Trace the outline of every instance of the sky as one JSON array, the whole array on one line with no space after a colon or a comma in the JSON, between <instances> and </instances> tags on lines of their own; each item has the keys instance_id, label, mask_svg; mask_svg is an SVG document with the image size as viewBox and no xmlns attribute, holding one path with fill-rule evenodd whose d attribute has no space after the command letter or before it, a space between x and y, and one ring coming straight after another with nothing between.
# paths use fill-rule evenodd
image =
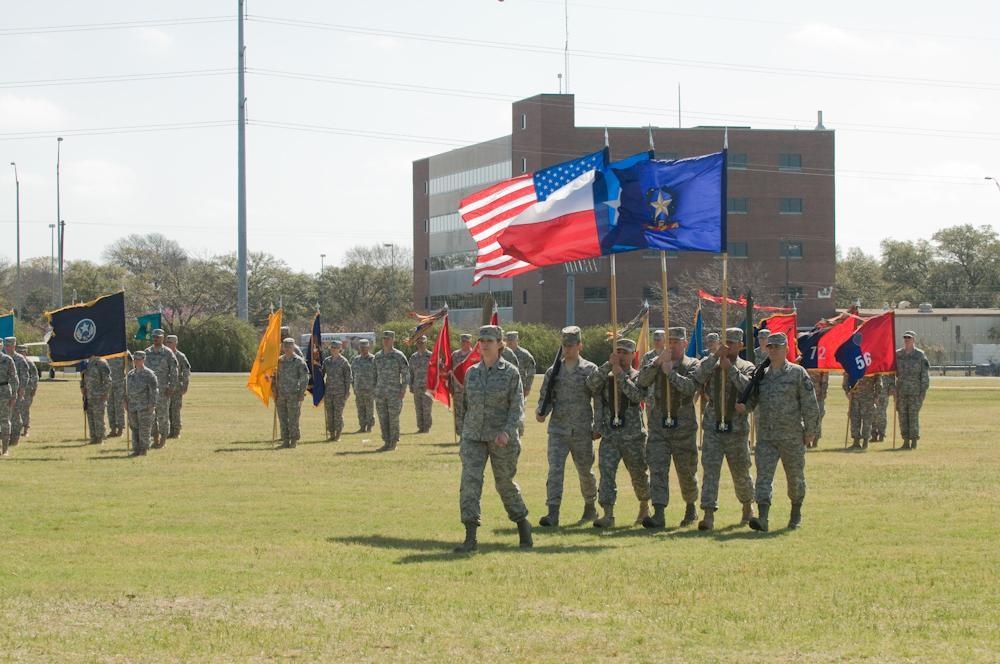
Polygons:
<instances>
[{"instance_id":1,"label":"sky","mask_svg":"<svg viewBox=\"0 0 1000 664\"><path fill-rule=\"evenodd\" d=\"M576 95L578 126L677 126L677 88L682 90L682 126L717 125L812 129L821 108L826 126L836 131L837 244L877 253L880 240L929 238L938 228L964 223L1000 226L1000 189L985 176L1000 176L1000 129L996 125L1000 86L995 57L1000 47L1000 4L988 2L886 4L845 0L836 3L569 0L568 91ZM246 40L248 247L275 255L297 270L312 272L339 262L347 248L361 244L412 244L411 163L416 159L510 133L510 101L558 90L566 28L563 0L443 0L366 2L249 0ZM196 257L236 252L236 112L237 0L175 0L169 4L104 0L98 3L62 2L6 3L0 45L0 158L16 162L21 184L21 258L50 255L50 225L56 221L56 136L64 137L60 150L61 214L67 224L65 259L101 260L104 247L129 233L161 233L177 241ZM13 167L0 180L0 259L15 257L15 189Z\"/></svg>"}]
</instances>

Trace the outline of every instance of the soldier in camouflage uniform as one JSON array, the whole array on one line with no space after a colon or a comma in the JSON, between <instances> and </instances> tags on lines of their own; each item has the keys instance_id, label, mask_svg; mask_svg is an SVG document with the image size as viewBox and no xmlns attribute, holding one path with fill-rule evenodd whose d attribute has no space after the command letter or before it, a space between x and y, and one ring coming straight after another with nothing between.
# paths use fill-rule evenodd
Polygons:
<instances>
[{"instance_id":1,"label":"soldier in camouflage uniform","mask_svg":"<svg viewBox=\"0 0 1000 664\"><path fill-rule=\"evenodd\" d=\"M501 357L503 333L499 326L488 325L480 328L479 334L481 361L468 370L462 395L466 406L459 451L462 464L460 491L460 513L466 532L464 542L455 549L456 554L477 550L476 532L481 522L481 498L486 462L491 464L496 488L509 518L518 528L520 548L531 548L533 543L527 509L515 479L520 448L518 429L523 419L523 393L519 370Z\"/></svg>"},{"instance_id":2,"label":"soldier in camouflage uniform","mask_svg":"<svg viewBox=\"0 0 1000 664\"><path fill-rule=\"evenodd\" d=\"M405 354L394 347L395 333L391 330L384 330L382 336L382 348L374 357L376 379L375 388L375 402L383 445L378 451L391 451L396 449L400 435L399 420L403 401L409 381L409 367Z\"/></svg>"},{"instance_id":3,"label":"soldier in camouflage uniform","mask_svg":"<svg viewBox=\"0 0 1000 664\"><path fill-rule=\"evenodd\" d=\"M176 390L170 395L169 410L169 438L179 438L182 426L181 415L183 404L183 398L189 388L191 372L191 365L185 354L177 349L178 339L177 335L167 335L165 345L176 354L178 366L178 381Z\"/></svg>"},{"instance_id":4,"label":"soldier in camouflage uniform","mask_svg":"<svg viewBox=\"0 0 1000 664\"><path fill-rule=\"evenodd\" d=\"M768 340L771 333L769 329L764 328L758 331L757 338L758 345L756 349L754 349L755 365L760 365L768 358L767 347Z\"/></svg>"},{"instance_id":5,"label":"soldier in camouflage uniform","mask_svg":"<svg viewBox=\"0 0 1000 664\"><path fill-rule=\"evenodd\" d=\"M519 372L522 378L522 384L526 401L530 393L537 369L535 359L529 351L519 345L519 331L508 331L506 335L507 347L517 359Z\"/></svg>"},{"instance_id":6,"label":"soldier in camouflage uniform","mask_svg":"<svg viewBox=\"0 0 1000 664\"><path fill-rule=\"evenodd\" d=\"M359 343L360 352L350 363L354 384L353 382L359 426L358 433L371 431L374 425L374 405L375 371L374 357L370 352L370 341L362 338Z\"/></svg>"},{"instance_id":7,"label":"soldier in camouflage uniform","mask_svg":"<svg viewBox=\"0 0 1000 664\"><path fill-rule=\"evenodd\" d=\"M273 388L282 441L281 448L294 448L300 438L300 422L301 406L309 380L309 370L303 358L295 354L295 344L293 339L289 337L282 340L282 355L279 359L276 375L273 379Z\"/></svg>"},{"instance_id":8,"label":"soldier in camouflage uniform","mask_svg":"<svg viewBox=\"0 0 1000 664\"><path fill-rule=\"evenodd\" d=\"M101 444L106 435L104 418L107 398L111 388L111 372L107 361L98 356L94 355L88 361L82 377L81 386L87 405L87 419L89 427L91 444Z\"/></svg>"},{"instance_id":9,"label":"soldier in camouflage uniform","mask_svg":"<svg viewBox=\"0 0 1000 664\"><path fill-rule=\"evenodd\" d=\"M637 524L647 517L650 492L645 453L646 434L640 403L644 397L644 390L638 386L638 372L631 367L636 343L630 339L622 338L617 340L614 356L586 379L586 384L595 397L595 418L600 425L602 437L598 453L600 475L599 500L604 514L592 524L598 528L609 528L615 526L614 507L617 495L616 476L619 462L623 460L631 477L632 485L640 505ZM613 389L618 392L618 414L614 410L615 399Z\"/></svg>"},{"instance_id":10,"label":"soldier in camouflage uniform","mask_svg":"<svg viewBox=\"0 0 1000 664\"><path fill-rule=\"evenodd\" d=\"M124 400L128 413L133 456L141 456L146 454L150 446L150 437L156 403L159 397L157 377L153 371L145 366L146 352L136 351L133 358L133 369L126 375Z\"/></svg>"},{"instance_id":11,"label":"soldier in camouflage uniform","mask_svg":"<svg viewBox=\"0 0 1000 664\"><path fill-rule=\"evenodd\" d=\"M896 374L890 394L895 397L903 443L902 449L916 449L920 437L919 426L919 413L929 386L929 363L923 351L915 346L915 333L907 330L903 335L904 347L896 350Z\"/></svg>"},{"instance_id":12,"label":"soldier in camouflage uniform","mask_svg":"<svg viewBox=\"0 0 1000 664\"><path fill-rule=\"evenodd\" d=\"M33 361L27 360L28 372L28 376L27 383L24 387L24 396L21 402L19 414L21 425L21 435L28 438L30 425L30 410L34 397L37 392L39 377L38 370ZM16 351L27 359L27 348L22 345L16 345Z\"/></svg>"},{"instance_id":13,"label":"soldier in camouflage uniform","mask_svg":"<svg viewBox=\"0 0 1000 664\"><path fill-rule=\"evenodd\" d=\"M126 426L124 395L126 375L131 361L131 356L127 351L124 355L111 358L107 360L110 369L111 383L107 404L107 418L110 431L108 437L116 437L122 435Z\"/></svg>"},{"instance_id":14,"label":"soldier in camouflage uniform","mask_svg":"<svg viewBox=\"0 0 1000 664\"><path fill-rule=\"evenodd\" d=\"M645 367L649 365L663 352L667 345L666 336L666 331L662 329L657 329L652 332L653 344L653 348L648 351L640 358L639 367L640 372ZM651 421L652 416L651 411L653 405L652 392L652 388L645 390L644 399L647 422Z\"/></svg>"},{"instance_id":15,"label":"soldier in camouflage uniform","mask_svg":"<svg viewBox=\"0 0 1000 664\"><path fill-rule=\"evenodd\" d=\"M581 329L575 325L561 329L563 355L555 379L551 366L545 373L535 414L537 422L544 422L548 413L541 413L541 401L550 393L551 418L548 425L548 442L547 446L548 472L546 485L548 513L538 523L544 527L558 526L567 455L571 455L577 471L585 507L581 521L594 521L597 517L595 503L597 496L597 485L593 470L594 459L594 441L600 437L600 426L594 420L593 395L586 383L589 376L597 370L597 366L580 355L583 346Z\"/></svg>"},{"instance_id":16,"label":"soldier in camouflage uniform","mask_svg":"<svg viewBox=\"0 0 1000 664\"><path fill-rule=\"evenodd\" d=\"M471 335L463 333L460 337L460 348L452 352L452 371L450 381L452 393L452 403L456 430L456 434L460 436L463 429L464 414L465 412L463 395L463 385L454 374L454 368L458 367L468 356L472 351Z\"/></svg>"},{"instance_id":17,"label":"soldier in camouflage uniform","mask_svg":"<svg viewBox=\"0 0 1000 664\"><path fill-rule=\"evenodd\" d=\"M165 446L167 437L170 432L170 420L169 416L170 400L178 386L179 374L179 368L177 359L173 351L163 344L165 335L163 329L154 329L152 333L153 345L145 349L145 366L156 373L159 393L155 410L152 430L153 442L151 446L158 449Z\"/></svg>"},{"instance_id":18,"label":"soldier in camouflage uniform","mask_svg":"<svg viewBox=\"0 0 1000 664\"><path fill-rule=\"evenodd\" d=\"M694 400L700 388L692 376L699 361L685 355L687 344L686 330L682 327L671 327L668 332L668 347L640 371L637 384L644 390L649 390L648 400L650 412L646 450L646 460L649 466L651 495L655 514L642 521L645 528L662 528L665 524L665 508L669 501L669 468L673 462L686 506L684 517L680 523L681 528L697 521L696 503L698 496L697 472L698 468L697 427ZM670 387L670 409L666 408L667 388L668 382Z\"/></svg>"},{"instance_id":19,"label":"soldier in camouflage uniform","mask_svg":"<svg viewBox=\"0 0 1000 664\"><path fill-rule=\"evenodd\" d=\"M780 459L786 476L792 508L788 527L793 530L801 524L801 508L806 492L805 467L805 445L811 443L816 431L818 422L818 407L812 382L806 370L800 366L787 361L787 341L784 333L773 333L768 340L767 351L771 364L749 395L748 403L736 405L737 413L758 408L758 438L755 450L757 473L755 495L760 514L749 522L751 529L767 532L774 474Z\"/></svg>"},{"instance_id":20,"label":"soldier in camouflage uniform","mask_svg":"<svg viewBox=\"0 0 1000 664\"><path fill-rule=\"evenodd\" d=\"M426 335L422 335L416 340L417 350L409 357L409 389L413 397L416 414L418 433L426 433L430 431L432 423L432 413L433 399L427 395L427 381L428 365L432 352L426 349L427 339Z\"/></svg>"},{"instance_id":21,"label":"soldier in camouflage uniform","mask_svg":"<svg viewBox=\"0 0 1000 664\"><path fill-rule=\"evenodd\" d=\"M17 395L20 390L20 383L17 368L13 358L5 352L0 352L0 454L8 456L12 430L11 425L11 417L12 411L17 401ZM4 340L4 349L8 340L13 339L16 348L16 338L10 337Z\"/></svg>"},{"instance_id":22,"label":"soldier in camouflage uniform","mask_svg":"<svg viewBox=\"0 0 1000 664\"><path fill-rule=\"evenodd\" d=\"M861 378L852 388L848 389L848 382L845 375L843 387L848 396L850 428L853 441L852 450L867 450L871 435L872 426L881 379L877 376L866 376Z\"/></svg>"},{"instance_id":23,"label":"soldier in camouflage uniform","mask_svg":"<svg viewBox=\"0 0 1000 664\"><path fill-rule=\"evenodd\" d=\"M893 377L888 374L877 376L878 386L872 425L872 442L884 442L887 424L887 410L889 399L889 394Z\"/></svg>"},{"instance_id":24,"label":"soldier in camouflage uniform","mask_svg":"<svg viewBox=\"0 0 1000 664\"><path fill-rule=\"evenodd\" d=\"M15 364L19 387L15 395L15 400L10 412L10 440L9 445L12 447L18 445L20 436L22 432L22 423L21 414L23 410L25 395L30 375L30 363L27 358L16 350L17 344L16 337L8 337L4 342L4 353L11 357Z\"/></svg>"},{"instance_id":25,"label":"soldier in camouflage uniform","mask_svg":"<svg viewBox=\"0 0 1000 664\"><path fill-rule=\"evenodd\" d=\"M708 531L714 529L714 515L718 508L719 483L723 459L727 461L737 497L742 506L742 525L747 525L753 516L752 507L754 488L750 473L751 459L749 447L749 423L747 415L735 412L736 401L749 384L755 368L752 363L739 357L739 353L743 348L744 331L738 327L726 329L726 344L718 347L715 352L700 361L694 373L694 379L704 390L706 406L703 414L702 427L704 434L702 454L703 480L701 503L704 516L697 526L699 530ZM725 387L725 401L721 401L723 384ZM724 410L719 408L719 403L725 403Z\"/></svg>"},{"instance_id":26,"label":"soldier in camouflage uniform","mask_svg":"<svg viewBox=\"0 0 1000 664\"><path fill-rule=\"evenodd\" d=\"M324 376L325 390L323 399L324 405L326 429L328 436L327 441L339 441L343 428L343 412L350 392L353 379L350 363L342 355L342 342L336 339L331 342L330 355L323 360L322 371Z\"/></svg>"},{"instance_id":27,"label":"soldier in camouflage uniform","mask_svg":"<svg viewBox=\"0 0 1000 664\"><path fill-rule=\"evenodd\" d=\"M816 435L811 444L806 446L814 448L817 447L822 434L822 423L825 416L825 402L828 394L829 382L829 372L824 370L809 369L808 372L813 383L819 409L819 415Z\"/></svg>"}]
</instances>

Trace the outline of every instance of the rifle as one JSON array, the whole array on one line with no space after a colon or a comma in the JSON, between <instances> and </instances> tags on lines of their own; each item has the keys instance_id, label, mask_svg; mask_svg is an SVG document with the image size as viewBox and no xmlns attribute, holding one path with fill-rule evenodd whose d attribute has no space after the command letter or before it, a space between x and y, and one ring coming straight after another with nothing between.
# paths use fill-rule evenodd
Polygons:
<instances>
[{"instance_id":1,"label":"rifle","mask_svg":"<svg viewBox=\"0 0 1000 664\"><path fill-rule=\"evenodd\" d=\"M539 404L538 411L543 417L548 415L553 408L554 390L555 381L561 369L563 349L560 345L550 370L551 370L545 391Z\"/></svg>"},{"instance_id":2,"label":"rifle","mask_svg":"<svg viewBox=\"0 0 1000 664\"><path fill-rule=\"evenodd\" d=\"M759 365L756 368L750 382L744 390L737 401L740 404L746 404L753 390L757 389L762 378L766 370L770 365L770 358L767 358Z\"/></svg>"}]
</instances>

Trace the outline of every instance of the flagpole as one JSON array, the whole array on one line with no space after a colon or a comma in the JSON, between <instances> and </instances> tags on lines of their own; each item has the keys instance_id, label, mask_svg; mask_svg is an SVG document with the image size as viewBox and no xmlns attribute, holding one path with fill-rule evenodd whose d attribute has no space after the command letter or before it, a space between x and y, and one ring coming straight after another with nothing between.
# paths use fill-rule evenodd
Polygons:
<instances>
[{"instance_id":1,"label":"flagpole","mask_svg":"<svg viewBox=\"0 0 1000 664\"><path fill-rule=\"evenodd\" d=\"M725 337L728 321L728 252L724 251L722 255L723 260L722 265L722 292L721 315L721 328L723 343L726 344ZM728 431L728 423L726 417L726 385L728 377L727 372L723 370L720 361L718 365L720 373L720 406L719 410L720 416L719 431Z\"/></svg>"},{"instance_id":2,"label":"flagpole","mask_svg":"<svg viewBox=\"0 0 1000 664\"><path fill-rule=\"evenodd\" d=\"M665 250L660 250L661 284L661 299L664 329L667 339L667 347L669 351L669 344L670 334L668 277L667 272L667 255ZM671 383L661 371L659 375L664 381L664 386L663 393L665 402L662 409L666 423L673 423L671 408Z\"/></svg>"},{"instance_id":3,"label":"flagpole","mask_svg":"<svg viewBox=\"0 0 1000 664\"><path fill-rule=\"evenodd\" d=\"M893 451L896 447L896 436L898 416L897 403L896 397L897 396L893 395L893 410L894 414L893 425L892 447Z\"/></svg>"},{"instance_id":4,"label":"flagpole","mask_svg":"<svg viewBox=\"0 0 1000 664\"><path fill-rule=\"evenodd\" d=\"M616 256L612 253L610 256L610 285L611 291L610 298L612 334L611 362L617 361L615 357L618 334L617 306L616 285ZM619 416L619 398L617 382L612 369L611 379L613 386L612 393L613 407L612 424L615 428L621 425L621 420Z\"/></svg>"}]
</instances>

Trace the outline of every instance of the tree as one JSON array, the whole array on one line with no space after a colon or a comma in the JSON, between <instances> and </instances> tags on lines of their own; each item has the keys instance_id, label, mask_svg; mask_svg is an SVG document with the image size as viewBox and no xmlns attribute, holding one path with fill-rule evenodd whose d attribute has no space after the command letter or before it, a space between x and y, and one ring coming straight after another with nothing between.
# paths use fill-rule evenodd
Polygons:
<instances>
[{"instance_id":1,"label":"tree","mask_svg":"<svg viewBox=\"0 0 1000 664\"><path fill-rule=\"evenodd\" d=\"M997 291L1000 286L1000 238L990 226L975 227L968 224L938 230L931 236L936 245L936 254L940 260L934 275L945 276L949 291L940 293L943 299L951 302L951 306L978 307L991 306L998 302Z\"/></svg>"},{"instance_id":2,"label":"tree","mask_svg":"<svg viewBox=\"0 0 1000 664\"><path fill-rule=\"evenodd\" d=\"M836 306L846 308L859 302L862 307L881 308L888 302L886 290L882 280L881 264L876 258L865 253L859 248L854 247L848 250L846 257L841 256L841 250L838 246L837 251L836 278Z\"/></svg>"},{"instance_id":3,"label":"tree","mask_svg":"<svg viewBox=\"0 0 1000 664\"><path fill-rule=\"evenodd\" d=\"M891 302L908 301L916 303L924 300L928 282L935 260L934 249L927 240L907 241L886 239L881 242L881 273L886 286L886 292Z\"/></svg>"},{"instance_id":4,"label":"tree","mask_svg":"<svg viewBox=\"0 0 1000 664\"><path fill-rule=\"evenodd\" d=\"M382 322L402 318L409 310L412 299L412 255L408 249L394 246L375 245L364 247L354 247L346 252L343 266L327 267L318 278L318 300L326 320L343 329L370 330Z\"/></svg>"}]
</instances>

